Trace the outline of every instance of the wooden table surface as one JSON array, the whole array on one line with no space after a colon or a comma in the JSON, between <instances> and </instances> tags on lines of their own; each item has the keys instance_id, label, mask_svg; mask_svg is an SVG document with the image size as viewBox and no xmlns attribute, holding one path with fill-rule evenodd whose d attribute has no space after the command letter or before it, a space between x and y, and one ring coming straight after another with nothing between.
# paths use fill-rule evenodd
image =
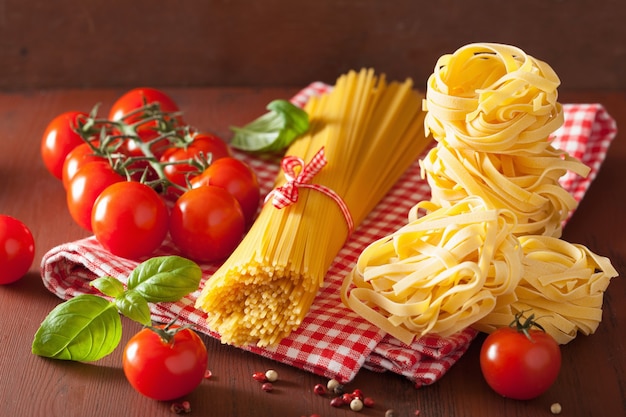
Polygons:
<instances>
[{"instance_id":1,"label":"wooden table surface","mask_svg":"<svg viewBox=\"0 0 626 417\"><path fill-rule=\"evenodd\" d=\"M32 355L30 349L34 334L45 315L61 301L44 288L39 273L39 263L43 254L58 244L83 237L87 234L73 223L67 211L62 184L45 170L39 154L40 140L46 125L56 114L73 109L89 111L97 102L106 110L123 91L115 90L34 91L0 94L0 213L18 217L32 230L36 241L36 256L30 272L20 281L0 288L0 416L61 417L86 416L168 416L170 403L161 403L139 396L126 381L121 366L121 347L101 361L89 364L50 360ZM558 401L563 407L562 416L626 416L626 283L623 276L626 271L626 187L623 180L626 163L626 137L621 133L615 140L601 171L565 231L564 238L571 242L584 244L597 253L608 256L622 276L613 280L606 293L603 320L595 335L581 336L562 348L563 364L558 380L547 393L532 401L515 401L498 397L484 382L479 369L478 356L482 336L478 338L457 364L439 382L416 390L408 380L392 373L380 374L362 370L348 388L358 388L375 399L376 407L360 412L365 416L384 416L386 409L395 409L398 416L413 416L418 409L422 417L453 416L521 416L550 416L550 405ZM356 415L350 410L332 408L326 400L312 393L313 385L326 382L324 378L224 345L205 336L213 376L187 397L196 416L309 416L316 413L323 417ZM177 101L188 121L196 127L229 136L228 126L244 123L264 112L265 105L272 99L290 97L296 90L287 88L167 89ZM621 126L626 126L626 92L561 92L560 102L598 102L604 105ZM266 394L251 376L253 372L275 368L281 376L274 392ZM122 344L141 327L125 319Z\"/></svg>"}]
</instances>

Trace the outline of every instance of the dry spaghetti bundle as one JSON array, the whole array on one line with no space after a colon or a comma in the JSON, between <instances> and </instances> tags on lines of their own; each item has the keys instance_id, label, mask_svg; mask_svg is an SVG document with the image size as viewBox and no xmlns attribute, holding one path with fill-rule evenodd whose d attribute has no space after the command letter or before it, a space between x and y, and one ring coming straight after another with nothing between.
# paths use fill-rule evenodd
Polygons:
<instances>
[{"instance_id":1,"label":"dry spaghetti bundle","mask_svg":"<svg viewBox=\"0 0 626 417\"><path fill-rule=\"evenodd\" d=\"M550 136L563 122L562 106L557 102L557 88L560 81L549 65L526 54L518 48L497 44L470 44L451 54L442 56L429 79L425 107L428 111L426 117L426 128L439 143L422 162L423 172L427 177L432 193L432 200L443 207L471 195L480 195L493 207L500 207L515 212L518 221L515 233L519 235L536 234L560 237L563 223L576 206L576 200L557 182L568 170L584 176L589 172L589 167L550 145Z\"/></svg>"},{"instance_id":2,"label":"dry spaghetti bundle","mask_svg":"<svg viewBox=\"0 0 626 417\"><path fill-rule=\"evenodd\" d=\"M340 76L331 92L311 99L305 107L310 119L310 130L287 149L275 188L246 236L233 253L207 282L195 305L206 312L209 327L219 333L223 342L238 345L256 344L260 346L274 345L299 326L324 280L327 270L353 229L362 221L427 146L421 104L423 96L413 89L412 81L387 83L384 76L376 76L372 70L362 70Z\"/></svg>"}]
</instances>

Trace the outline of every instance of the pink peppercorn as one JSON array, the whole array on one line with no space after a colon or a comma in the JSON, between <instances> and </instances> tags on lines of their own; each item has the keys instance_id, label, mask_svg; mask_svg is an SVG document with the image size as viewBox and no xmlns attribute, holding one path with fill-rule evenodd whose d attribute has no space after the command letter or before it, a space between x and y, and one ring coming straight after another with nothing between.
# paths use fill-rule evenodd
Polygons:
<instances>
[{"instance_id":1,"label":"pink peppercorn","mask_svg":"<svg viewBox=\"0 0 626 417\"><path fill-rule=\"evenodd\" d=\"M321 384L316 384L314 387L314 393L318 395L325 395L327 391L325 387Z\"/></svg>"},{"instance_id":2,"label":"pink peppercorn","mask_svg":"<svg viewBox=\"0 0 626 417\"><path fill-rule=\"evenodd\" d=\"M267 380L265 372L254 372L252 375L253 379L254 379L259 382L266 382Z\"/></svg>"}]
</instances>

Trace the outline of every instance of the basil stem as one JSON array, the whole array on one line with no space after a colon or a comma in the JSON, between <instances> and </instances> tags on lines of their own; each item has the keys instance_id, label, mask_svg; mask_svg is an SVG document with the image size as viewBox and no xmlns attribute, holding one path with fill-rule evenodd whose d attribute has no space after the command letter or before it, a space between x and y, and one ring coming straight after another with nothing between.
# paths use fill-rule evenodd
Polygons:
<instances>
[{"instance_id":1,"label":"basil stem","mask_svg":"<svg viewBox=\"0 0 626 417\"><path fill-rule=\"evenodd\" d=\"M280 151L286 148L299 136L306 132L309 127L309 119L306 111L286 100L274 100L267 105L268 112L243 127L230 127L234 134L230 143L232 147L245 151L256 152L273 152Z\"/></svg>"},{"instance_id":2,"label":"basil stem","mask_svg":"<svg viewBox=\"0 0 626 417\"><path fill-rule=\"evenodd\" d=\"M36 333L32 345L32 352L37 355L57 359L81 361L95 361L109 354L118 346L121 339L122 327L120 313L129 318L146 326L151 325L151 316L149 302L175 302L198 288L202 275L200 267L192 261L178 256L164 256L152 258L138 265L129 276L126 288L115 278L108 276L94 279L90 284L105 295L111 297L113 301L91 294L81 294L56 306L47 316Z\"/></svg>"},{"instance_id":3,"label":"basil stem","mask_svg":"<svg viewBox=\"0 0 626 417\"><path fill-rule=\"evenodd\" d=\"M111 353L118 345L121 339L122 331L121 320L115 305L106 299L91 294L82 294L58 305L52 310L44 320L35 335L32 347L32 352L37 355L57 359L83 361L95 361Z\"/></svg>"}]
</instances>

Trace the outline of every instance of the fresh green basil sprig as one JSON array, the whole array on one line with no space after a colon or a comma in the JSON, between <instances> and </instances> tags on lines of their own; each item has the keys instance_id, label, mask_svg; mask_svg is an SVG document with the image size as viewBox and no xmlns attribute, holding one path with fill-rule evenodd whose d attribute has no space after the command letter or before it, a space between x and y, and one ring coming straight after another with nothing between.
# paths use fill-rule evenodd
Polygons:
<instances>
[{"instance_id":1,"label":"fresh green basil sprig","mask_svg":"<svg viewBox=\"0 0 626 417\"><path fill-rule=\"evenodd\" d=\"M138 265L130 274L126 286L113 277L107 276L94 279L91 284L110 299L91 294L81 294L58 305L47 315L33 338L32 353L41 356L57 359L89 362L96 361L112 353L121 341L122 329L121 314L145 326L151 325L149 303L168 302L175 302L198 288L202 274L200 267L192 261L178 256L163 256L152 258Z\"/></svg>"},{"instance_id":2,"label":"fresh green basil sprig","mask_svg":"<svg viewBox=\"0 0 626 417\"><path fill-rule=\"evenodd\" d=\"M230 127L234 134L230 143L232 147L245 151L256 152L277 152L282 150L289 146L296 138L306 132L309 127L309 117L306 111L286 100L279 99L271 101L267 106L268 112L243 127Z\"/></svg>"}]
</instances>

